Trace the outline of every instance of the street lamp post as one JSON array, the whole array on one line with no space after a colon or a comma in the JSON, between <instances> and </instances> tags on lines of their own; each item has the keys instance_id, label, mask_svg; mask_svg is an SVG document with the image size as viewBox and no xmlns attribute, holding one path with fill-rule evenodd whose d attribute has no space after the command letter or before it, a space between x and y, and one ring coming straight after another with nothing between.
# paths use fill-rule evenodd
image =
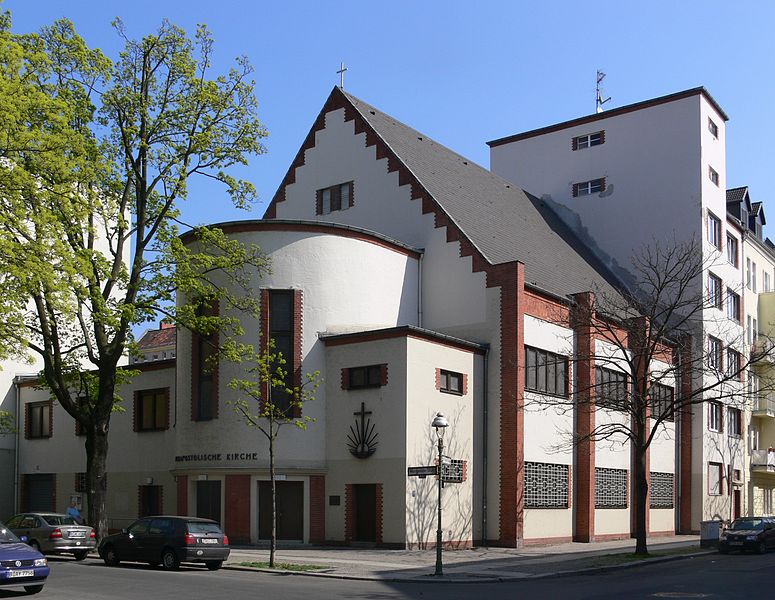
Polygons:
<instances>
[{"instance_id":1,"label":"street lamp post","mask_svg":"<svg viewBox=\"0 0 775 600\"><path fill-rule=\"evenodd\" d=\"M443 439L445 431L448 426L448 421L442 412L436 414L431 426L435 429L438 442L438 496L437 509L438 513L437 518L436 555L435 576L443 576L442 555L442 479Z\"/></svg>"}]
</instances>

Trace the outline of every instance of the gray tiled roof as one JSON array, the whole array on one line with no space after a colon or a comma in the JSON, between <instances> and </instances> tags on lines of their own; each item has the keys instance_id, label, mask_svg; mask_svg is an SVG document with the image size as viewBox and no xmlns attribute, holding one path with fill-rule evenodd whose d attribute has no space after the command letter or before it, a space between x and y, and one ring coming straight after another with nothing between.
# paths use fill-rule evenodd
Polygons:
<instances>
[{"instance_id":1,"label":"gray tiled roof","mask_svg":"<svg viewBox=\"0 0 775 600\"><path fill-rule=\"evenodd\" d=\"M613 293L618 280L546 203L507 181L353 96L345 92L346 97L480 252L492 265L520 260L525 266L525 283L563 297L590 290Z\"/></svg>"},{"instance_id":2,"label":"gray tiled roof","mask_svg":"<svg viewBox=\"0 0 775 600\"><path fill-rule=\"evenodd\" d=\"M726 203L738 202L737 203L741 202L744 198L747 190L747 186L743 186L726 190Z\"/></svg>"}]
</instances>

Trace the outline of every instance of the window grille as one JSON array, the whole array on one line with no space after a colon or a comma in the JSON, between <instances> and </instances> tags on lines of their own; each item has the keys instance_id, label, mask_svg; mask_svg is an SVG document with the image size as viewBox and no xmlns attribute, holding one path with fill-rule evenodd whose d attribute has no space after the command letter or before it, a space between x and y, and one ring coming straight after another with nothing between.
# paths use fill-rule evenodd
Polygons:
<instances>
[{"instance_id":1,"label":"window grille","mask_svg":"<svg viewBox=\"0 0 775 600\"><path fill-rule=\"evenodd\" d=\"M649 491L650 503L650 508L655 509L670 509L674 508L674 475L670 473L650 472L650 479Z\"/></svg>"},{"instance_id":2,"label":"window grille","mask_svg":"<svg viewBox=\"0 0 775 600\"><path fill-rule=\"evenodd\" d=\"M569 465L534 462L525 462L524 472L525 484L524 504L525 508L569 508Z\"/></svg>"},{"instance_id":3,"label":"window grille","mask_svg":"<svg viewBox=\"0 0 775 600\"><path fill-rule=\"evenodd\" d=\"M605 468L596 468L595 472L596 476L595 485L595 508L626 508L628 497L628 470Z\"/></svg>"}]
</instances>

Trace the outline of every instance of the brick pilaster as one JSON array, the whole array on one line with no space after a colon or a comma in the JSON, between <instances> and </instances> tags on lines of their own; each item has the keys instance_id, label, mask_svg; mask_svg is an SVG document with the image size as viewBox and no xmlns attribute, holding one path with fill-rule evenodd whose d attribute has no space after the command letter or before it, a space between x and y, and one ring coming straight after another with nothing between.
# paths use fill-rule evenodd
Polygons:
<instances>
[{"instance_id":1,"label":"brick pilaster","mask_svg":"<svg viewBox=\"0 0 775 600\"><path fill-rule=\"evenodd\" d=\"M345 542L347 543L351 542L353 538L355 525L354 503L353 484L346 484L345 487Z\"/></svg>"},{"instance_id":2,"label":"brick pilaster","mask_svg":"<svg viewBox=\"0 0 775 600\"><path fill-rule=\"evenodd\" d=\"M325 541L325 477L321 475L312 475L310 478L310 522L309 543L321 543Z\"/></svg>"},{"instance_id":3,"label":"brick pilaster","mask_svg":"<svg viewBox=\"0 0 775 600\"><path fill-rule=\"evenodd\" d=\"M577 400L575 429L579 440L575 447L575 484L574 541L581 542L593 542L595 537L595 442L588 437L595 427L595 339L592 321L594 317L594 294L587 292L573 296L577 305L574 310L573 319L573 327L576 340L576 396Z\"/></svg>"},{"instance_id":4,"label":"brick pilaster","mask_svg":"<svg viewBox=\"0 0 775 600\"><path fill-rule=\"evenodd\" d=\"M680 373L679 390L681 402L679 432L680 456L679 472L680 476L680 500L678 508L679 512L679 533L688 534L692 532L692 413L691 406L688 402L692 394L692 366L691 338L686 338L680 342L679 358L680 362Z\"/></svg>"},{"instance_id":5,"label":"brick pilaster","mask_svg":"<svg viewBox=\"0 0 775 600\"><path fill-rule=\"evenodd\" d=\"M184 475L178 475L176 479L176 485L177 489L176 500L177 514L183 516L188 516L188 477Z\"/></svg>"},{"instance_id":6,"label":"brick pilaster","mask_svg":"<svg viewBox=\"0 0 775 600\"><path fill-rule=\"evenodd\" d=\"M376 526L375 539L377 545L381 545L383 540L383 484L379 483L376 486L375 494L376 498Z\"/></svg>"},{"instance_id":7,"label":"brick pilaster","mask_svg":"<svg viewBox=\"0 0 775 600\"><path fill-rule=\"evenodd\" d=\"M245 544L250 544L250 474L245 474L225 475L225 531L232 543Z\"/></svg>"}]
</instances>

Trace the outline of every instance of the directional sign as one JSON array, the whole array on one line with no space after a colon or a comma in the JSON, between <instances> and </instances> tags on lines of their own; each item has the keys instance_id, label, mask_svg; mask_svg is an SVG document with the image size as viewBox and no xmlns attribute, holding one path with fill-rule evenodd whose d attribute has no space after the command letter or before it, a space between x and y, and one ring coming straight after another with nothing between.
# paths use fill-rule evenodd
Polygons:
<instances>
[{"instance_id":1,"label":"directional sign","mask_svg":"<svg viewBox=\"0 0 775 600\"><path fill-rule=\"evenodd\" d=\"M427 466L408 467L408 476L414 476L423 478L427 476L433 476L437 475L438 471L437 465L431 465Z\"/></svg>"}]
</instances>

